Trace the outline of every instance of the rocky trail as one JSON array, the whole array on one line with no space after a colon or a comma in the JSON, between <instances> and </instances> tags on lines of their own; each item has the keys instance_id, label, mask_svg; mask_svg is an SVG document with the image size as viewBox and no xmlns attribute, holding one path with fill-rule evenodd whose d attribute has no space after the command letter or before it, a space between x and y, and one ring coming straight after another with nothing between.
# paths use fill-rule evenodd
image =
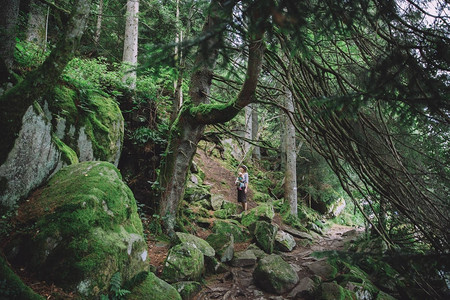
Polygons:
<instances>
[{"instance_id":1,"label":"rocky trail","mask_svg":"<svg viewBox=\"0 0 450 300\"><path fill-rule=\"evenodd\" d=\"M276 215L273 222L280 226L282 230L290 233L294 238L297 244L292 252L277 252L284 260L290 264L297 273L300 280L296 287L282 295L270 294L257 287L253 278L256 262L244 258L234 266L230 266L230 271L207 278L204 288L195 296L194 300L221 299L225 300L230 299L236 300L253 299L261 300L270 299L276 300L289 299L307 299L301 296L314 288L313 276L318 276L324 279L328 276L330 266L322 259L316 258L310 255L315 251L342 250L345 244L352 241L359 235L360 231L348 226L334 225L328 229L324 235L313 234L312 236L281 224L280 216ZM211 192L222 194L229 201L236 202L236 192L232 185L236 176L225 168L216 160L206 155L203 151L199 151L195 160L205 173L205 184L211 184ZM258 206L252 199L252 195L250 190L249 199L249 209ZM246 245L234 245L242 248L234 251L244 250Z\"/></svg>"}]
</instances>

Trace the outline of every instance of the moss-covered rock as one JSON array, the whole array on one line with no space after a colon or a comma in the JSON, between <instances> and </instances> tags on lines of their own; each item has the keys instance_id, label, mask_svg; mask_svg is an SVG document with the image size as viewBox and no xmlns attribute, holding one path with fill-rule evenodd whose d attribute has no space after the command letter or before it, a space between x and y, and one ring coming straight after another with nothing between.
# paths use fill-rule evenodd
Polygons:
<instances>
[{"instance_id":1,"label":"moss-covered rock","mask_svg":"<svg viewBox=\"0 0 450 300\"><path fill-rule=\"evenodd\" d=\"M260 260L253 274L256 284L261 288L269 292L278 294L282 294L290 290L298 283L299 279L297 274L290 264L284 261L280 256L272 254L267 256Z\"/></svg>"},{"instance_id":2,"label":"moss-covered rock","mask_svg":"<svg viewBox=\"0 0 450 300\"><path fill-rule=\"evenodd\" d=\"M183 300L190 300L194 298L196 294L200 291L202 287L200 283L192 281L185 281L181 282L173 283L172 285L178 292Z\"/></svg>"},{"instance_id":3,"label":"moss-covered rock","mask_svg":"<svg viewBox=\"0 0 450 300\"><path fill-rule=\"evenodd\" d=\"M120 271L125 281L147 268L147 246L144 240L142 224L137 213L137 206L131 190L124 183L119 172L112 164L105 162L85 162L65 167L53 176L48 185L33 194L30 201L21 207L19 220L26 224L35 224L24 233L16 236L6 248L6 252L14 263L25 266L37 273L39 278L51 281L70 289L76 290L84 296L93 296L105 291L112 275Z\"/></svg>"},{"instance_id":4,"label":"moss-covered rock","mask_svg":"<svg viewBox=\"0 0 450 300\"><path fill-rule=\"evenodd\" d=\"M172 286L168 283L160 279L154 274L150 272L145 280L140 284L131 290L131 293L127 297L128 300L139 300L143 299L162 300L181 300L182 298L176 288Z\"/></svg>"},{"instance_id":5,"label":"moss-covered rock","mask_svg":"<svg viewBox=\"0 0 450 300\"><path fill-rule=\"evenodd\" d=\"M320 285L316 294L315 299L322 300L357 300L356 295L352 292L345 289L341 286L339 285L335 282L325 282Z\"/></svg>"},{"instance_id":6,"label":"moss-covered rock","mask_svg":"<svg viewBox=\"0 0 450 300\"><path fill-rule=\"evenodd\" d=\"M179 232L176 232L176 235L181 243L190 243L195 245L205 256L214 257L215 255L215 251L213 247L206 241L202 239L191 234Z\"/></svg>"},{"instance_id":7,"label":"moss-covered rock","mask_svg":"<svg viewBox=\"0 0 450 300\"><path fill-rule=\"evenodd\" d=\"M275 241L276 234L278 230L278 226L264 221L257 221L255 224L254 237L255 235L256 244L263 250L267 253L270 254L272 253L274 249Z\"/></svg>"},{"instance_id":8,"label":"moss-covered rock","mask_svg":"<svg viewBox=\"0 0 450 300\"><path fill-rule=\"evenodd\" d=\"M209 209L211 208L210 201L211 195L209 191L206 186L202 185L197 185L189 181L185 190L184 199L188 202L194 202L203 200L207 200L209 204L205 208Z\"/></svg>"},{"instance_id":9,"label":"moss-covered rock","mask_svg":"<svg viewBox=\"0 0 450 300\"><path fill-rule=\"evenodd\" d=\"M251 238L250 234L246 228L239 224L239 222L232 220L218 220L216 221L215 221L212 228L212 232L218 234L225 235L228 233L232 234L234 237L234 242L238 243L245 242L249 241Z\"/></svg>"},{"instance_id":10,"label":"moss-covered rock","mask_svg":"<svg viewBox=\"0 0 450 300\"><path fill-rule=\"evenodd\" d=\"M40 300L44 300L45 298L37 294L30 288L24 284L21 280L8 266L5 260L0 255L0 299L17 299Z\"/></svg>"},{"instance_id":11,"label":"moss-covered rock","mask_svg":"<svg viewBox=\"0 0 450 300\"><path fill-rule=\"evenodd\" d=\"M324 280L334 279L337 273L337 268L325 260L320 260L322 261L317 261L307 265L308 268L313 274L318 276Z\"/></svg>"},{"instance_id":12,"label":"moss-covered rock","mask_svg":"<svg viewBox=\"0 0 450 300\"><path fill-rule=\"evenodd\" d=\"M189 280L198 281L201 277L204 270L204 258L203 254L194 244L188 243L182 243L175 246L170 249L164 264L164 268L160 277L170 283L181 281L191 281Z\"/></svg>"},{"instance_id":13,"label":"moss-covered rock","mask_svg":"<svg viewBox=\"0 0 450 300\"><path fill-rule=\"evenodd\" d=\"M230 233L219 232L221 233L213 233L209 235L205 240L213 247L216 252L216 254L221 262L225 262L229 261L233 258L234 252L234 236Z\"/></svg>"},{"instance_id":14,"label":"moss-covered rock","mask_svg":"<svg viewBox=\"0 0 450 300\"><path fill-rule=\"evenodd\" d=\"M213 196L212 194L210 201L212 209L216 211L222 208L222 206L225 201L225 199L223 195L218 194L214 194Z\"/></svg>"},{"instance_id":15,"label":"moss-covered rock","mask_svg":"<svg viewBox=\"0 0 450 300\"><path fill-rule=\"evenodd\" d=\"M290 252L295 248L296 244L295 240L292 235L286 232L280 230L276 233L275 240L275 245L276 249L282 251L286 252Z\"/></svg>"},{"instance_id":16,"label":"moss-covered rock","mask_svg":"<svg viewBox=\"0 0 450 300\"><path fill-rule=\"evenodd\" d=\"M246 250L252 251L257 258L257 259L261 259L268 255L268 254L261 249L255 244L250 244L247 248Z\"/></svg>"},{"instance_id":17,"label":"moss-covered rock","mask_svg":"<svg viewBox=\"0 0 450 300\"><path fill-rule=\"evenodd\" d=\"M252 266L256 264L257 258L252 250L246 250L245 251L235 252L232 262L232 265L241 267L248 266Z\"/></svg>"},{"instance_id":18,"label":"moss-covered rock","mask_svg":"<svg viewBox=\"0 0 450 300\"><path fill-rule=\"evenodd\" d=\"M256 207L248 211L246 215L243 216L241 221L242 225L248 227L253 223L260 220L264 221L268 221L270 222L273 218L275 214L274 211L272 204L268 203L261 203Z\"/></svg>"}]
</instances>

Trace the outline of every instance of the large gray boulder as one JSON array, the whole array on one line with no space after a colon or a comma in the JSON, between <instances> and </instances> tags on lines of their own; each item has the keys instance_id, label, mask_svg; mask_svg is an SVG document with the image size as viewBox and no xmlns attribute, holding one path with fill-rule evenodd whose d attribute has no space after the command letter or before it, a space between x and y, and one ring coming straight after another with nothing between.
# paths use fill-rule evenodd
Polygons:
<instances>
[{"instance_id":1,"label":"large gray boulder","mask_svg":"<svg viewBox=\"0 0 450 300\"><path fill-rule=\"evenodd\" d=\"M290 264L284 261L281 256L272 254L267 256L260 260L253 274L256 284L261 288L266 291L278 294L282 294L290 290L298 283L299 279L297 274Z\"/></svg>"},{"instance_id":2,"label":"large gray boulder","mask_svg":"<svg viewBox=\"0 0 450 300\"><path fill-rule=\"evenodd\" d=\"M155 300L181 300L182 298L176 288L159 278L154 274L150 272L144 281L132 289L130 294L125 299L132 300L150 299Z\"/></svg>"},{"instance_id":3,"label":"large gray boulder","mask_svg":"<svg viewBox=\"0 0 450 300\"><path fill-rule=\"evenodd\" d=\"M275 240L275 245L278 250L286 252L290 252L295 248L296 244L295 240L292 235L281 230L280 230L276 233Z\"/></svg>"},{"instance_id":4,"label":"large gray boulder","mask_svg":"<svg viewBox=\"0 0 450 300\"><path fill-rule=\"evenodd\" d=\"M274 249L275 241L276 234L278 230L278 226L275 224L271 224L267 222L263 221L258 221L254 224L256 224L254 232L256 243L259 247L267 253L270 254L272 253Z\"/></svg>"},{"instance_id":5,"label":"large gray boulder","mask_svg":"<svg viewBox=\"0 0 450 300\"><path fill-rule=\"evenodd\" d=\"M79 293L84 297L94 297L107 290L110 279L114 273L120 272L124 281L129 279L148 268L147 253L147 245L144 239L142 224L137 213L137 206L131 191L122 180L119 172L112 164L105 162L85 162L65 167L55 174L45 187L31 195L29 202L24 203L20 209L21 213L20 220L25 232L13 236L10 243L4 249L9 261L18 266L23 266L29 270L35 272L40 280L47 280ZM31 229L27 224L35 224Z\"/></svg>"},{"instance_id":6,"label":"large gray boulder","mask_svg":"<svg viewBox=\"0 0 450 300\"><path fill-rule=\"evenodd\" d=\"M191 234L179 232L176 232L176 235L181 243L190 243L195 245L203 254L204 255L210 257L214 257L215 255L215 251L213 247L206 241L198 237Z\"/></svg>"},{"instance_id":7,"label":"large gray boulder","mask_svg":"<svg viewBox=\"0 0 450 300\"><path fill-rule=\"evenodd\" d=\"M14 145L7 158L0 167L0 205L9 209L13 208L31 192L64 166L79 162L96 160L107 161L117 166L120 158L124 132L124 121L120 110L114 99L92 92L87 92L81 100L78 92L65 86L57 86L41 106L36 102L29 107L22 119L21 128L16 139L12 141Z\"/></svg>"}]
</instances>

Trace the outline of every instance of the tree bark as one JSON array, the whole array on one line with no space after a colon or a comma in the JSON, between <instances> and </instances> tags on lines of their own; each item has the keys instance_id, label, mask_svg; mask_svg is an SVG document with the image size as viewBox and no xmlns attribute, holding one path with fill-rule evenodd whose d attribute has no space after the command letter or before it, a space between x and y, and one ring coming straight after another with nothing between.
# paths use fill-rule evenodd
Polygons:
<instances>
[{"instance_id":1,"label":"tree bark","mask_svg":"<svg viewBox=\"0 0 450 300\"><path fill-rule=\"evenodd\" d=\"M28 17L28 21L26 35L26 40L33 43L37 45L43 49L45 48L46 40L47 26L47 20L48 6L39 1L34 0L30 2L30 11Z\"/></svg>"},{"instance_id":2,"label":"tree bark","mask_svg":"<svg viewBox=\"0 0 450 300\"><path fill-rule=\"evenodd\" d=\"M128 0L127 3L126 21L125 30L124 48L123 53L123 61L128 67L122 81L128 84L129 88L133 90L136 88L136 73L138 50L138 22L139 4L139 0Z\"/></svg>"},{"instance_id":3,"label":"tree bark","mask_svg":"<svg viewBox=\"0 0 450 300\"><path fill-rule=\"evenodd\" d=\"M293 98L291 92L287 90L286 101L286 108L288 113L291 117L286 117L285 128L286 128L284 142L285 142L286 156L285 183L285 198L288 202L290 206L290 214L296 216L297 216L297 185L296 162L296 155L297 157L295 134L295 127L292 122L292 115L294 111L294 107Z\"/></svg>"},{"instance_id":4,"label":"tree bark","mask_svg":"<svg viewBox=\"0 0 450 300\"><path fill-rule=\"evenodd\" d=\"M257 141L259 140L259 127L258 112L256 103L252 103L252 140ZM261 158L260 147L255 145L253 148L252 155L253 159L258 160L262 159Z\"/></svg>"},{"instance_id":5,"label":"tree bark","mask_svg":"<svg viewBox=\"0 0 450 300\"><path fill-rule=\"evenodd\" d=\"M5 66L7 70L11 69L13 64L15 43L16 31L17 20L19 11L19 6L20 0L1 0L0 3L2 9L0 9L0 56L4 63L5 64L1 64ZM5 70L2 70L2 74Z\"/></svg>"},{"instance_id":6,"label":"tree bark","mask_svg":"<svg viewBox=\"0 0 450 300\"><path fill-rule=\"evenodd\" d=\"M253 130L252 121L253 121L252 116L252 106L251 104L245 107L245 134L244 136L246 140L252 140L253 134L252 128ZM244 145L245 145L244 150L244 156L247 156L249 152L252 148L252 144L248 142L245 142Z\"/></svg>"},{"instance_id":7,"label":"tree bark","mask_svg":"<svg viewBox=\"0 0 450 300\"><path fill-rule=\"evenodd\" d=\"M76 0L73 6L73 9L66 28L61 38L54 49L49 56L41 66L27 75L23 80L0 97L0 128L3 128L0 132L0 165L5 161L9 152L13 146L18 133L21 127L21 121L24 114L27 109L33 102L46 93L52 88L67 64L72 58L85 28L90 10L91 0Z\"/></svg>"},{"instance_id":8,"label":"tree bark","mask_svg":"<svg viewBox=\"0 0 450 300\"><path fill-rule=\"evenodd\" d=\"M102 25L103 17L103 12L104 0L99 0L98 9L97 14L98 14L97 18L95 35L94 36L94 42L96 47L98 46L100 39Z\"/></svg>"},{"instance_id":9,"label":"tree bark","mask_svg":"<svg viewBox=\"0 0 450 300\"><path fill-rule=\"evenodd\" d=\"M168 145L165 158L161 168L159 181L161 190L160 207L160 214L162 218L165 232L172 236L174 230L178 206L184 194L186 180L190 164L195 153L199 140L203 133L205 125L221 123L232 119L240 110L253 101L257 83L261 68L265 46L262 40L264 32L261 20L267 20L263 14L254 14L253 19L258 18L259 26L255 27L249 45L249 53L246 77L238 97L226 104L210 104L209 96L212 80L213 70L217 57L220 36L217 32L219 28L224 29L226 23L230 18L234 3L224 0L217 1L213 0L211 4L210 14L203 28L204 33L215 32L198 51L196 59L197 70L192 74L189 92L191 101L184 103L177 118L171 127Z\"/></svg>"}]
</instances>

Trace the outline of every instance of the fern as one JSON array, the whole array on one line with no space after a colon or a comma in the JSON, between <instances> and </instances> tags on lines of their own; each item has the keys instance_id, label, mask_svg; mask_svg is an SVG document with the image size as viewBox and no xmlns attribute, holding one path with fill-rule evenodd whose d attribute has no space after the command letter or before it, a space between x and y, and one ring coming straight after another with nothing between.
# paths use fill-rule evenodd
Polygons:
<instances>
[{"instance_id":1,"label":"fern","mask_svg":"<svg viewBox=\"0 0 450 300\"><path fill-rule=\"evenodd\" d=\"M122 273L118 272L114 274L113 275L110 280L110 289L111 299L114 300L120 300L125 299L125 296L131 292L125 289L122 289L122 283L121 274ZM109 299L109 297L102 299L103 300Z\"/></svg>"}]
</instances>

